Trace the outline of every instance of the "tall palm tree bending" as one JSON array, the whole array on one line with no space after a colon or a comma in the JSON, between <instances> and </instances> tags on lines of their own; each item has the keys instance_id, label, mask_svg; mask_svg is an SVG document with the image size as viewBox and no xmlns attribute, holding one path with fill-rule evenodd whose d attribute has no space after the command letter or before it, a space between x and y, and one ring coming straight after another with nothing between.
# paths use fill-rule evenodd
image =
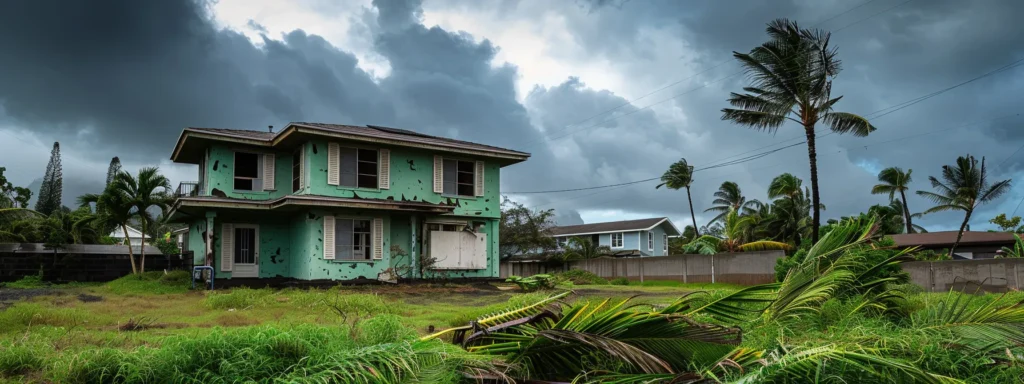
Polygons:
<instances>
[{"instance_id":1,"label":"tall palm tree bending","mask_svg":"<svg viewBox=\"0 0 1024 384\"><path fill-rule=\"evenodd\" d=\"M1011 185L1011 179L990 183L988 182L984 156L979 164L975 157L969 155L958 157L955 165L943 165L942 170L942 181L933 176L928 177L933 187L937 192L917 191L918 195L930 199L937 205L925 211L925 214L947 211L958 210L964 212L964 219L959 229L957 238L949 252L951 258L961 239L964 231L975 208L985 203L991 202L1009 190Z\"/></svg>"},{"instance_id":2,"label":"tall palm tree bending","mask_svg":"<svg viewBox=\"0 0 1024 384\"><path fill-rule=\"evenodd\" d=\"M677 190L685 188L687 192L687 196L694 230L695 238L700 236L693 209L692 199L690 191L690 187L693 181L693 166L688 165L686 159L680 159L680 161L673 163L670 167L661 177L662 183L656 186L657 189L665 186L670 189Z\"/></svg>"},{"instance_id":3,"label":"tall palm tree bending","mask_svg":"<svg viewBox=\"0 0 1024 384\"><path fill-rule=\"evenodd\" d=\"M851 133L857 136L865 136L876 129L866 118L850 113L833 111L833 107L843 96L831 98L832 79L841 71L841 61L837 59L837 49L829 47L830 32L814 29L800 29L796 22L785 19L778 19L769 23L766 31L770 40L755 48L749 53L734 52L734 56L746 70L752 85L743 88L744 94L732 93L728 101L734 108L722 108L722 119L774 134L787 119L801 125L806 135L810 167L813 215L812 239L816 242L819 238L820 216L820 201L816 161L815 126L820 121L827 125L832 132L842 134Z\"/></svg>"}]
</instances>

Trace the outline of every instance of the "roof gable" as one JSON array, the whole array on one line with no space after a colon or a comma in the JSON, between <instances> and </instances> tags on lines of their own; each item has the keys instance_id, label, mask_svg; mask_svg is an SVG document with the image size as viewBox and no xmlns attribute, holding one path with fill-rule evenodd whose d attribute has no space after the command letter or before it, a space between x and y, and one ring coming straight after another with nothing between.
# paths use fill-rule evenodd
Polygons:
<instances>
[{"instance_id":1,"label":"roof gable","mask_svg":"<svg viewBox=\"0 0 1024 384\"><path fill-rule=\"evenodd\" d=\"M620 221L596 223L568 226L553 227L550 231L552 236L565 236L594 234L618 232L641 231L645 231L650 230L660 225L665 226L666 232L671 236L677 236L681 234L677 228L671 222L667 217L657 217L644 219Z\"/></svg>"},{"instance_id":2,"label":"roof gable","mask_svg":"<svg viewBox=\"0 0 1024 384\"><path fill-rule=\"evenodd\" d=\"M293 144L298 136L319 136L400 146L422 148L503 159L507 165L526 160L530 155L529 153L483 144L424 134L408 130L373 125L361 126L305 122L294 122L288 124L285 128L277 132L232 129L187 127L182 131L171 157L171 161L178 161L184 151L195 158L196 145L191 145L191 152L185 149L188 139L238 142L247 144L267 147L288 146L290 140Z\"/></svg>"}]
</instances>

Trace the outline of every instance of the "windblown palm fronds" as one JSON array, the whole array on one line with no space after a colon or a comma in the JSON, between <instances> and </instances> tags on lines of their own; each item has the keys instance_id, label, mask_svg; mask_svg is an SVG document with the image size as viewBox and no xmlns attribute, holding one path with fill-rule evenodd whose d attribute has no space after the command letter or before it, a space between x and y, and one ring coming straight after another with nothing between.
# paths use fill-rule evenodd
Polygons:
<instances>
[{"instance_id":1,"label":"windblown palm fronds","mask_svg":"<svg viewBox=\"0 0 1024 384\"><path fill-rule=\"evenodd\" d=\"M915 314L913 321L914 327L924 332L956 335L972 346L979 348L989 348L993 346L1014 347L1024 344L1024 301L1010 302L1005 294L993 300L982 296L966 293L967 285L961 291L951 290L941 302ZM982 282L977 285L976 289L981 289Z\"/></svg>"}]
</instances>

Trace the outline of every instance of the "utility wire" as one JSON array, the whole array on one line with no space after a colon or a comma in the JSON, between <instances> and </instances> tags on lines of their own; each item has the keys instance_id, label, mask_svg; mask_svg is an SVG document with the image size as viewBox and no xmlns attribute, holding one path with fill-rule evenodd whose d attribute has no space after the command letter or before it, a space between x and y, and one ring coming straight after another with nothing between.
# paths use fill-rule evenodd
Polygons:
<instances>
[{"instance_id":1,"label":"utility wire","mask_svg":"<svg viewBox=\"0 0 1024 384\"><path fill-rule=\"evenodd\" d=\"M630 115L679 97L743 73L743 69L724 77L672 96L628 113L607 119L560 136L533 141L525 144L524 147L531 147L538 142L557 140L574 134L587 129L594 128L604 123ZM597 117L609 114L642 99L708 72L732 61L731 57L686 78L676 81L605 111L589 117L572 124L567 125L553 132L563 132L571 127L578 126ZM811 25L812 28L846 14L876 0L868 0L831 17ZM895 6L856 21L838 29L835 32L845 29L889 11L913 0L908 0Z\"/></svg>"}]
</instances>

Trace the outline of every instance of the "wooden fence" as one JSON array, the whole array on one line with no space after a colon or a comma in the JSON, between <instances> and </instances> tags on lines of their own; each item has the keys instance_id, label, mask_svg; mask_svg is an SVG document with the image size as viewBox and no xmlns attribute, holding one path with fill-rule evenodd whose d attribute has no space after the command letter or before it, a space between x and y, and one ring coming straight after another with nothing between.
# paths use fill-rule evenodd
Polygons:
<instances>
[{"instance_id":1,"label":"wooden fence","mask_svg":"<svg viewBox=\"0 0 1024 384\"><path fill-rule=\"evenodd\" d=\"M635 281L654 280L669 280L690 283L714 282L747 285L775 282L775 267L777 260L785 256L783 251L764 251L762 252L722 253L714 255L680 255L653 257L617 258L605 257L568 263L564 265L553 265L540 262L524 262L508 261L500 263L500 277L505 278L510 275L527 276L540 273L555 273L573 269L586 270L606 279L625 278Z\"/></svg>"}]
</instances>

